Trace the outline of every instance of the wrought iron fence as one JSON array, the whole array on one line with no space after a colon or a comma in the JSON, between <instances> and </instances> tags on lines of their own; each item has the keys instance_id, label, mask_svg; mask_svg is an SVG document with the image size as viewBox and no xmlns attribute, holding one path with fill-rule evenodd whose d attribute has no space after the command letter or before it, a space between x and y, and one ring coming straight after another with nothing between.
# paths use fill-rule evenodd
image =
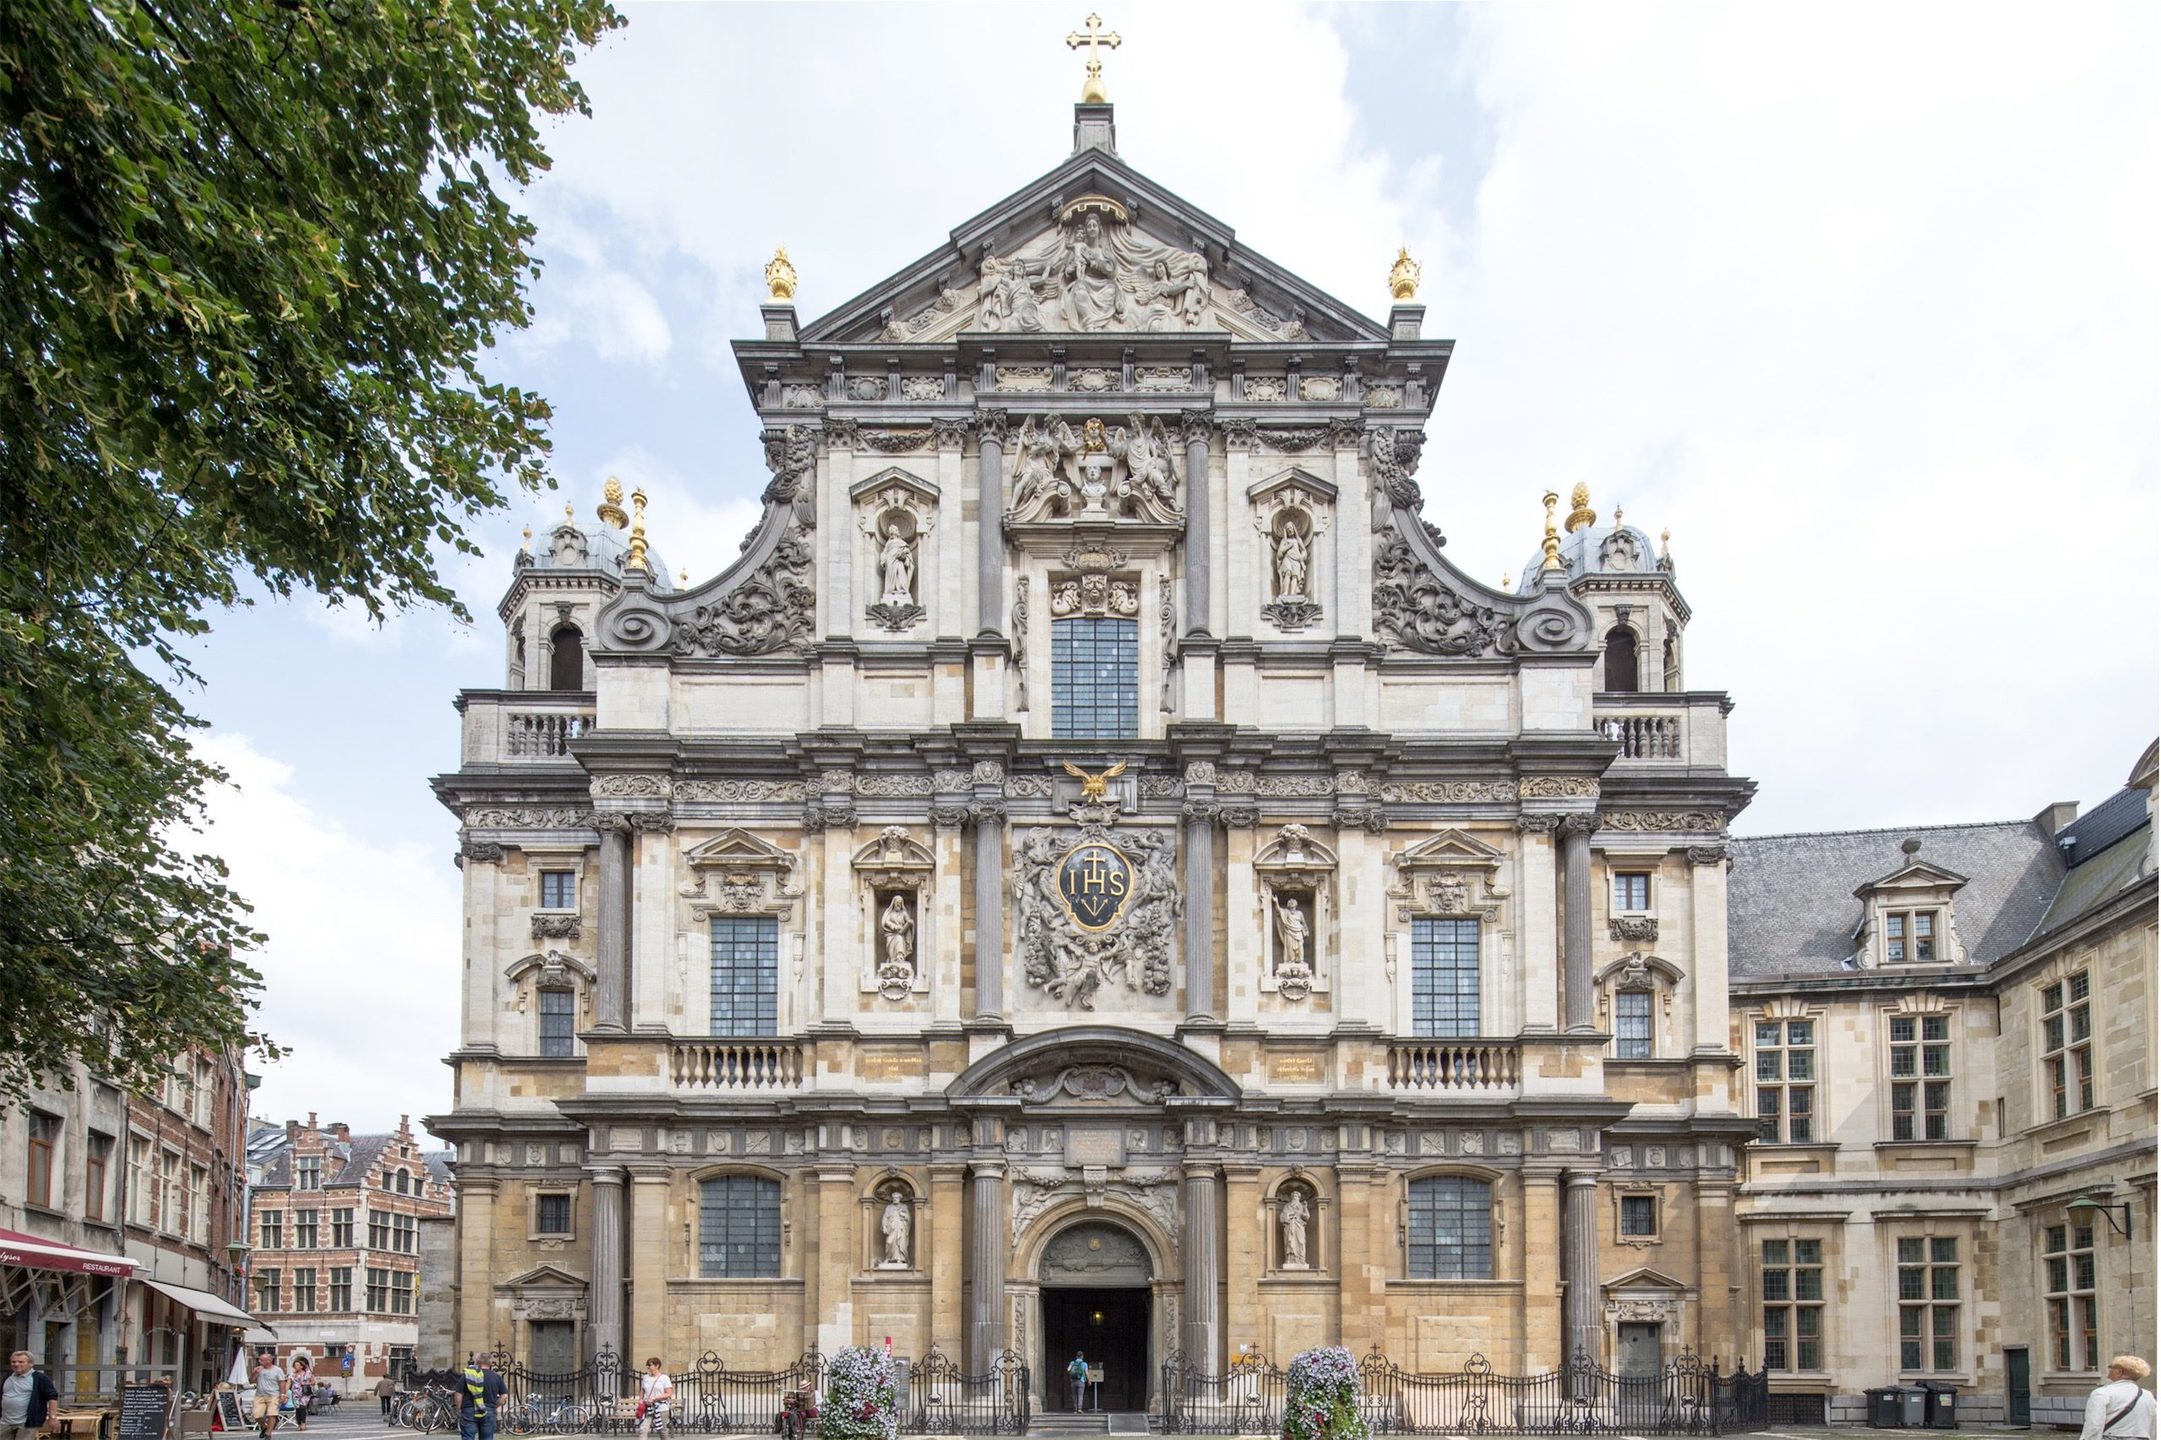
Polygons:
<instances>
[{"instance_id":1,"label":"wrought iron fence","mask_svg":"<svg viewBox=\"0 0 2161 1440\"><path fill-rule=\"evenodd\" d=\"M1727 1375L1686 1351L1654 1373L1628 1374L1609 1371L1582 1353L1561 1369L1521 1376L1499 1374L1479 1355L1458 1372L1417 1372L1401 1369L1375 1349L1360 1363L1362 1416L1373 1434L1550 1434L1715 1435L1762 1429L1768 1422L1768 1374L1739 1368ZM1255 1435L1281 1433L1287 1373L1258 1360L1235 1364L1221 1377L1202 1374L1177 1351L1164 1363L1159 1416L1165 1433Z\"/></svg>"},{"instance_id":2,"label":"wrought iron fence","mask_svg":"<svg viewBox=\"0 0 2161 1440\"><path fill-rule=\"evenodd\" d=\"M1030 1368L1019 1353L1008 1350L994 1357L986 1374L969 1375L935 1347L908 1366L906 1399L900 1419L902 1434L1024 1435L1030 1424Z\"/></svg>"}]
</instances>

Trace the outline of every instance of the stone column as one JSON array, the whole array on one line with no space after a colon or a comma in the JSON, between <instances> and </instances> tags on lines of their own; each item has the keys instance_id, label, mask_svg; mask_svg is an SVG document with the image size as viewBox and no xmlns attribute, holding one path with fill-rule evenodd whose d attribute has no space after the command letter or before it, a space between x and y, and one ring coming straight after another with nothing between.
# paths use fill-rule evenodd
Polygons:
<instances>
[{"instance_id":1,"label":"stone column","mask_svg":"<svg viewBox=\"0 0 2161 1440\"><path fill-rule=\"evenodd\" d=\"M1592 972L1591 871L1590 833L1596 822L1591 814L1568 814L1561 821L1563 860L1563 976L1564 1026L1570 1033L1596 1030Z\"/></svg>"},{"instance_id":2,"label":"stone column","mask_svg":"<svg viewBox=\"0 0 2161 1440\"><path fill-rule=\"evenodd\" d=\"M1521 1374L1558 1368L1567 1360L1552 1258L1560 1236L1557 1183L1560 1177L1553 1171L1528 1163L1520 1176L1522 1216L1516 1241L1510 1243L1510 1253L1520 1261L1515 1273L1523 1278L1522 1347L1515 1364Z\"/></svg>"},{"instance_id":3,"label":"stone column","mask_svg":"<svg viewBox=\"0 0 2161 1440\"><path fill-rule=\"evenodd\" d=\"M628 1010L631 910L630 833L626 816L601 816L595 998L595 1030L621 1034L626 1028Z\"/></svg>"},{"instance_id":4,"label":"stone column","mask_svg":"<svg viewBox=\"0 0 2161 1440\"><path fill-rule=\"evenodd\" d=\"M624 1177L621 1171L608 1167L592 1167L588 1172L592 1193L591 1289L588 1299L588 1344L593 1354L606 1347L620 1359L624 1352L623 1312L623 1241ZM470 1336L460 1336L461 1347L471 1348ZM476 1272L467 1269L468 1290L475 1288L470 1279Z\"/></svg>"},{"instance_id":5,"label":"stone column","mask_svg":"<svg viewBox=\"0 0 2161 1440\"><path fill-rule=\"evenodd\" d=\"M1220 1264L1222 1212L1213 1162L1189 1162L1186 1167L1184 1229L1181 1245L1184 1287L1184 1322L1182 1342L1190 1362L1204 1374L1221 1374L1220 1323Z\"/></svg>"},{"instance_id":6,"label":"stone column","mask_svg":"<svg viewBox=\"0 0 2161 1440\"><path fill-rule=\"evenodd\" d=\"M1185 805L1184 894L1185 1007L1188 1020L1205 1020L1213 1016L1213 985L1214 839L1218 807L1212 798L1189 798Z\"/></svg>"},{"instance_id":7,"label":"stone column","mask_svg":"<svg viewBox=\"0 0 2161 1440\"><path fill-rule=\"evenodd\" d=\"M1006 415L999 411L985 411L978 420L977 513L978 568L977 589L978 634L985 635L1003 634L1001 615L1005 551L1002 530L1003 502L1002 447L1006 432Z\"/></svg>"},{"instance_id":8,"label":"stone column","mask_svg":"<svg viewBox=\"0 0 2161 1440\"><path fill-rule=\"evenodd\" d=\"M1186 445L1185 504L1187 517L1183 551L1186 612L1184 634L1211 634L1211 513L1214 487L1209 483L1209 445L1212 423L1205 414L1193 413L1183 418L1183 437Z\"/></svg>"},{"instance_id":9,"label":"stone column","mask_svg":"<svg viewBox=\"0 0 2161 1440\"><path fill-rule=\"evenodd\" d=\"M1595 1362L1602 1360L1602 1339L1596 1174L1572 1171L1565 1177L1562 1269L1564 1288L1563 1312L1565 1361L1572 1362L1579 1351Z\"/></svg>"},{"instance_id":10,"label":"stone column","mask_svg":"<svg viewBox=\"0 0 2161 1440\"><path fill-rule=\"evenodd\" d=\"M978 798L970 809L974 828L975 986L977 1015L995 1017L1002 1013L1005 952L1004 922L1005 916L1004 835L1006 812L1003 801Z\"/></svg>"},{"instance_id":11,"label":"stone column","mask_svg":"<svg viewBox=\"0 0 2161 1440\"><path fill-rule=\"evenodd\" d=\"M1008 1240L1004 1218L1004 1163L1000 1160L981 1159L972 1163L969 1187L968 1252L968 1369L974 1373L987 1373L993 1358L1004 1348L1003 1316L1005 1268Z\"/></svg>"}]
</instances>

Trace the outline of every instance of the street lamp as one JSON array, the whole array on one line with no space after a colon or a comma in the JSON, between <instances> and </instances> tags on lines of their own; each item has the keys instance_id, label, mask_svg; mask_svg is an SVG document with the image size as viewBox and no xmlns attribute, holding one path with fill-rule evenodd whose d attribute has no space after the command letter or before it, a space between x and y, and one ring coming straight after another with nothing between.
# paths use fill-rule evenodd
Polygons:
<instances>
[{"instance_id":1,"label":"street lamp","mask_svg":"<svg viewBox=\"0 0 2161 1440\"><path fill-rule=\"evenodd\" d=\"M2110 1229L2128 1239L2131 1234L2131 1203L2127 1200L2120 1202L2123 1219L2119 1226L2115 1216L2120 1204L2088 1193L2073 1199L2065 1206L2067 1215L2076 1220L2083 1220L2090 1226L2091 1217L2096 1211L2105 1219Z\"/></svg>"}]
</instances>

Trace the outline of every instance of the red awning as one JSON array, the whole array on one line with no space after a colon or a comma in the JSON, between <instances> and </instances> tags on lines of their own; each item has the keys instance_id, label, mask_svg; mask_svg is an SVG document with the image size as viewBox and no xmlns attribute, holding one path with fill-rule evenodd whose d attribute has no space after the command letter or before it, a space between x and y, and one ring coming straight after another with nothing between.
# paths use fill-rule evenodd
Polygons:
<instances>
[{"instance_id":1,"label":"red awning","mask_svg":"<svg viewBox=\"0 0 2161 1440\"><path fill-rule=\"evenodd\" d=\"M0 1263L34 1269L126 1277L139 1267L139 1263L126 1257L83 1249L6 1229L0 1229Z\"/></svg>"}]
</instances>

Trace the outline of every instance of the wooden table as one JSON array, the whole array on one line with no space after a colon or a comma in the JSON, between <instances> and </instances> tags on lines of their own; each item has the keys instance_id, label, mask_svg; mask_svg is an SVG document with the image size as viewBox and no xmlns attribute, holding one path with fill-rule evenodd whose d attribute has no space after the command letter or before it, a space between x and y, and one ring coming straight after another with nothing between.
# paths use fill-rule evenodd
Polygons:
<instances>
[{"instance_id":1,"label":"wooden table","mask_svg":"<svg viewBox=\"0 0 2161 1440\"><path fill-rule=\"evenodd\" d=\"M47 1432L68 1440L101 1440L110 1433L112 1419L116 1412L109 1408L97 1408L68 1410L56 1408L48 1418Z\"/></svg>"}]
</instances>

